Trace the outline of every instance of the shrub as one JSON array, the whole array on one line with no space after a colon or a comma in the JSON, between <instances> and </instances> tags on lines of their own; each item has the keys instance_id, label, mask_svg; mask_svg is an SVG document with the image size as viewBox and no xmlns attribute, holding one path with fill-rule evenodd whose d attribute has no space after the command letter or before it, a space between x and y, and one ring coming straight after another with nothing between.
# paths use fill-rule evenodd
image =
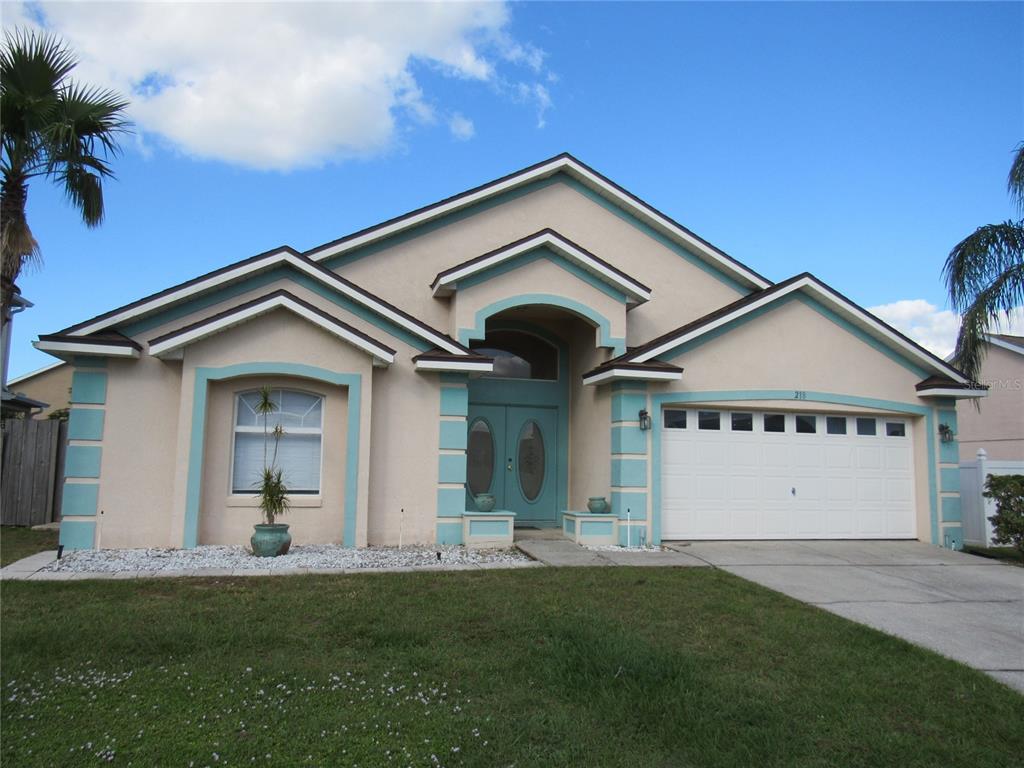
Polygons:
<instances>
[{"instance_id":1,"label":"shrub","mask_svg":"<svg viewBox=\"0 0 1024 768\"><path fill-rule=\"evenodd\" d=\"M1016 547L1024 561L1024 475L989 475L986 481L984 496L995 501L997 513L988 518L994 529L993 541L1000 544L1008 544Z\"/></svg>"}]
</instances>

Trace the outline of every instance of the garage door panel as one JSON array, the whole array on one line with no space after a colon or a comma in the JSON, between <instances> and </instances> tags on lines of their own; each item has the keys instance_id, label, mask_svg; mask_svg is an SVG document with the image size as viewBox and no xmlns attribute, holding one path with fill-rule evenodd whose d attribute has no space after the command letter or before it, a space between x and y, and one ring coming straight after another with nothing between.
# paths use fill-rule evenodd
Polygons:
<instances>
[{"instance_id":1,"label":"garage door panel","mask_svg":"<svg viewBox=\"0 0 1024 768\"><path fill-rule=\"evenodd\" d=\"M721 410L720 430L697 430L697 409L691 409L687 420L692 428L663 430L662 489L663 536L668 539L849 538L914 538L916 531L914 508L914 462L910 428L902 420L895 429L888 429L893 417L860 417L863 421L877 423L876 435L858 434L857 418L850 416L839 422L817 415L815 433L796 433L794 417L785 417L785 432L764 432L764 413L754 413L754 431L732 431L730 412ZM848 434L836 434L845 423Z\"/></svg>"}]
</instances>

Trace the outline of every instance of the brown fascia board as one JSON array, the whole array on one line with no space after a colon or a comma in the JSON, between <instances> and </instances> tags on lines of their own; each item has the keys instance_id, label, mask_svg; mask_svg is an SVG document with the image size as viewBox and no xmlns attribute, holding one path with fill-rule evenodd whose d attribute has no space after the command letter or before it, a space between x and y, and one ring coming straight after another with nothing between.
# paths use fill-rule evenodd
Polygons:
<instances>
[{"instance_id":1,"label":"brown fascia board","mask_svg":"<svg viewBox=\"0 0 1024 768\"><path fill-rule=\"evenodd\" d=\"M280 296L285 297L293 301L335 325L392 354L396 354L396 350L346 323L333 315L298 297L284 289L279 289L266 294L195 322L189 324L149 340L150 345L157 344L225 318L270 299Z\"/></svg>"},{"instance_id":2,"label":"brown fascia board","mask_svg":"<svg viewBox=\"0 0 1024 768\"><path fill-rule=\"evenodd\" d=\"M454 355L435 348L426 352L418 354L412 358L413 362L424 360L435 361L482 362L494 362L494 358L473 353L469 355Z\"/></svg>"},{"instance_id":3,"label":"brown fascia board","mask_svg":"<svg viewBox=\"0 0 1024 768\"><path fill-rule=\"evenodd\" d=\"M646 371L650 370L675 372L680 373L684 372L684 368L659 361L652 361L645 363L633 363L626 361L619 361L613 360L602 364L590 370L583 374L583 378L588 377L614 369L627 370Z\"/></svg>"},{"instance_id":4,"label":"brown fascia board","mask_svg":"<svg viewBox=\"0 0 1024 768\"><path fill-rule=\"evenodd\" d=\"M142 346L130 338L120 333L99 333L86 336L73 336L63 332L51 334L43 334L38 337L39 341L47 341L102 345L110 345L130 347L141 351Z\"/></svg>"},{"instance_id":5,"label":"brown fascia board","mask_svg":"<svg viewBox=\"0 0 1024 768\"><path fill-rule=\"evenodd\" d=\"M976 382L962 383L956 382L949 378L935 375L927 378L915 385L916 391L926 391L930 389L957 389L968 390L983 389L988 390L989 386Z\"/></svg>"},{"instance_id":6,"label":"brown fascia board","mask_svg":"<svg viewBox=\"0 0 1024 768\"><path fill-rule=\"evenodd\" d=\"M536 232L491 250L479 256L472 258L440 272L436 276L430 287L434 289L445 276L485 260L501 252L517 246L545 234L550 235L577 249L620 277L635 284L646 291L652 291L650 287L594 254L582 246L551 228L544 228Z\"/></svg>"}]
</instances>

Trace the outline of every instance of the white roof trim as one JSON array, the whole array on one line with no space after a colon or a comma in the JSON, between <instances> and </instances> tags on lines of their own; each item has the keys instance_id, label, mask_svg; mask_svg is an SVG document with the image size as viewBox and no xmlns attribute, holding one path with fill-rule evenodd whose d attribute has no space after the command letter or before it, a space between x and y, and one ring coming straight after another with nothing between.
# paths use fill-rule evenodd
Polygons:
<instances>
[{"instance_id":1,"label":"white roof trim","mask_svg":"<svg viewBox=\"0 0 1024 768\"><path fill-rule=\"evenodd\" d=\"M303 306L287 296L278 295L269 297L234 313L225 316L160 342L150 345L149 350L150 354L157 357L172 355L185 346L253 318L279 308L288 310L371 355L377 360L389 364L394 362L395 356L390 351L370 342L358 335L350 332Z\"/></svg>"},{"instance_id":2,"label":"white roof trim","mask_svg":"<svg viewBox=\"0 0 1024 768\"><path fill-rule=\"evenodd\" d=\"M985 337L987 342L992 345L1024 356L1024 347L1019 346L1008 342L1006 342L991 335L986 335Z\"/></svg>"},{"instance_id":3,"label":"white roof trim","mask_svg":"<svg viewBox=\"0 0 1024 768\"><path fill-rule=\"evenodd\" d=\"M541 232L534 236L493 253L487 259L482 259L444 276L437 282L433 292L435 296L448 296L457 288L458 281L472 276L525 253L546 246L623 292L637 303L651 299L651 291L633 280L625 277L610 269L592 256L557 234L552 232Z\"/></svg>"},{"instance_id":4,"label":"white roof trim","mask_svg":"<svg viewBox=\"0 0 1024 768\"><path fill-rule=\"evenodd\" d=\"M583 377L583 385L594 385L615 380L644 380L665 381L680 380L683 372L673 371L642 371L634 369L614 368L591 376Z\"/></svg>"},{"instance_id":5,"label":"white roof trim","mask_svg":"<svg viewBox=\"0 0 1024 768\"><path fill-rule=\"evenodd\" d=\"M923 398L930 397L954 398L958 399L979 398L988 397L988 389L982 389L942 388L933 388L924 390L918 392L918 396Z\"/></svg>"},{"instance_id":6,"label":"white roof trim","mask_svg":"<svg viewBox=\"0 0 1024 768\"><path fill-rule=\"evenodd\" d=\"M474 361L473 362L429 360L418 360L415 364L416 370L427 371L477 372L484 373L489 373L493 371L493 363Z\"/></svg>"},{"instance_id":7,"label":"white roof trim","mask_svg":"<svg viewBox=\"0 0 1024 768\"><path fill-rule=\"evenodd\" d=\"M808 275L783 288L743 306L683 335L668 340L652 349L630 358L628 362L646 362L677 347L796 291L802 290L813 294L825 303L842 312L857 325L886 341L890 346L897 348L929 370L937 371L959 383L969 383L965 377L954 368L932 357L895 333L877 318L841 297Z\"/></svg>"},{"instance_id":8,"label":"white roof trim","mask_svg":"<svg viewBox=\"0 0 1024 768\"><path fill-rule=\"evenodd\" d=\"M721 253L650 207L637 201L570 157L560 156L543 164L485 186L469 194L457 196L451 200L402 217L392 223L373 228L362 235L308 252L309 257L317 261L333 257L430 221L561 171L565 172L591 189L696 253L742 282L761 289L768 287L772 284Z\"/></svg>"},{"instance_id":9,"label":"white roof trim","mask_svg":"<svg viewBox=\"0 0 1024 768\"><path fill-rule=\"evenodd\" d=\"M8 386L13 385L66 364L68 364L62 360L52 363L32 371L13 378L8 380Z\"/></svg>"},{"instance_id":10,"label":"white roof trim","mask_svg":"<svg viewBox=\"0 0 1024 768\"><path fill-rule=\"evenodd\" d=\"M331 287L408 331L453 354L466 355L465 351L440 334L433 333L341 280L331 280L322 270L311 265L305 260L288 251L277 251L194 283L124 310L114 315L100 319L71 332L74 336L84 336L127 321L245 276L285 263L326 285Z\"/></svg>"},{"instance_id":11,"label":"white roof trim","mask_svg":"<svg viewBox=\"0 0 1024 768\"><path fill-rule=\"evenodd\" d=\"M46 341L38 340L33 342L34 348L58 357L68 354L87 356L97 356L123 358L139 358L139 350L131 346L65 341Z\"/></svg>"}]
</instances>

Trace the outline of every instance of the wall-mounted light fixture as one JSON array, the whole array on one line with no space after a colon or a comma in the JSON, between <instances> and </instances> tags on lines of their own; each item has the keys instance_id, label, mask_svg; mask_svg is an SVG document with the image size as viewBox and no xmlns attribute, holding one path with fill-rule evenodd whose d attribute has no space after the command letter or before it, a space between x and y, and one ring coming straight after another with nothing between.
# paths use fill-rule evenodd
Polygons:
<instances>
[{"instance_id":1,"label":"wall-mounted light fixture","mask_svg":"<svg viewBox=\"0 0 1024 768\"><path fill-rule=\"evenodd\" d=\"M938 430L941 442L946 443L954 442L955 437L955 433L951 426L943 423L938 426Z\"/></svg>"},{"instance_id":2,"label":"wall-mounted light fixture","mask_svg":"<svg viewBox=\"0 0 1024 768\"><path fill-rule=\"evenodd\" d=\"M646 431L651 429L651 418L649 413L645 408L639 411L638 417L639 423L639 428Z\"/></svg>"}]
</instances>

